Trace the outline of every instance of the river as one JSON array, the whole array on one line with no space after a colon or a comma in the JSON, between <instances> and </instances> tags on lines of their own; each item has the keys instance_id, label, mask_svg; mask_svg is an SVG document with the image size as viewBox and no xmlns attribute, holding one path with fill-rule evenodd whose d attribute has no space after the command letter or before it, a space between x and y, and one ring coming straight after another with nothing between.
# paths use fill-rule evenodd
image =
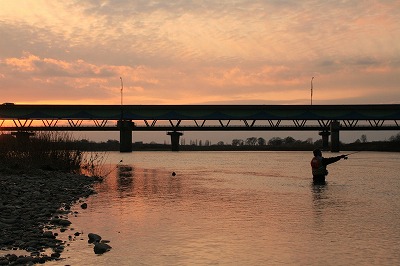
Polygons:
<instances>
[{"instance_id":1,"label":"river","mask_svg":"<svg viewBox=\"0 0 400 266\"><path fill-rule=\"evenodd\" d=\"M329 173L326 185L313 186L311 182L310 168L311 152L140 152L126 153L111 152L106 155L105 166L110 165L111 172L104 181L96 186L97 194L87 199L88 208L84 210L77 204L73 209L79 213L70 219L73 228L60 236L65 238L77 231L84 233L70 241L61 256L66 260L46 263L46 265L362 265L400 265L400 153L368 152L357 153L328 167ZM87 243L87 233L95 233L110 241L111 251L100 255L94 255L93 245ZM327 152L325 157L338 155Z\"/></svg>"}]
</instances>

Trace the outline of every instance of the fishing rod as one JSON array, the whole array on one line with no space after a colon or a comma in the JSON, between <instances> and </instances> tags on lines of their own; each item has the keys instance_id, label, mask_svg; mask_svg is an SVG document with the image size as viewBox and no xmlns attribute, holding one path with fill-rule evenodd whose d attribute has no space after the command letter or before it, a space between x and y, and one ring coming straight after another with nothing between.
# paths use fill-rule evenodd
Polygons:
<instances>
[{"instance_id":1,"label":"fishing rod","mask_svg":"<svg viewBox=\"0 0 400 266\"><path fill-rule=\"evenodd\" d=\"M347 156L355 154L360 152L362 151L355 151L357 152L348 153L350 154L345 154L345 156Z\"/></svg>"},{"instance_id":2,"label":"fishing rod","mask_svg":"<svg viewBox=\"0 0 400 266\"><path fill-rule=\"evenodd\" d=\"M345 160L347 160L349 155L352 155L360 152L362 151L355 151L357 152L353 152L348 154L341 155L344 157L341 157Z\"/></svg>"}]
</instances>

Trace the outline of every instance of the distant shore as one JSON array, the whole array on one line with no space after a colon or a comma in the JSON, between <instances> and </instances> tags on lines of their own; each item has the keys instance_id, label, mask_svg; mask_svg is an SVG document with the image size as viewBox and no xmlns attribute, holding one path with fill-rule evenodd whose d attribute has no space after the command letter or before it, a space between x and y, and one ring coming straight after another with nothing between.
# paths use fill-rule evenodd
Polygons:
<instances>
[{"instance_id":1,"label":"distant shore","mask_svg":"<svg viewBox=\"0 0 400 266\"><path fill-rule=\"evenodd\" d=\"M194 145L179 145L179 151L311 151L316 148L321 148L320 146L311 144L295 144L293 145L242 145L238 146L228 145L210 145L206 146ZM394 152L400 152L400 141L378 141L374 142L358 143L340 144L340 151L371 151ZM119 143L102 143L90 142L88 143L79 143L78 146L82 151L119 151ZM133 151L171 151L171 145L167 144L158 144L154 143L150 144L142 143L133 143L132 146ZM327 151L329 151L328 147Z\"/></svg>"}]
</instances>

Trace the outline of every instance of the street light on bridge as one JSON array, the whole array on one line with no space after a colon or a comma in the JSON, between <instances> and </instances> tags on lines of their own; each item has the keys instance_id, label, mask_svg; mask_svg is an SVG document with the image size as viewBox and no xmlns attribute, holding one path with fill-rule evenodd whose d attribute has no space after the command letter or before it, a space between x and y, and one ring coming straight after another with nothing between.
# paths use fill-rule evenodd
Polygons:
<instances>
[{"instance_id":1,"label":"street light on bridge","mask_svg":"<svg viewBox=\"0 0 400 266\"><path fill-rule=\"evenodd\" d=\"M314 77L312 77L311 82L311 106L312 104L313 90L313 81Z\"/></svg>"},{"instance_id":2,"label":"street light on bridge","mask_svg":"<svg viewBox=\"0 0 400 266\"><path fill-rule=\"evenodd\" d=\"M123 104L123 82L122 77L120 77L121 83L121 91L120 89L121 95L121 107Z\"/></svg>"}]
</instances>

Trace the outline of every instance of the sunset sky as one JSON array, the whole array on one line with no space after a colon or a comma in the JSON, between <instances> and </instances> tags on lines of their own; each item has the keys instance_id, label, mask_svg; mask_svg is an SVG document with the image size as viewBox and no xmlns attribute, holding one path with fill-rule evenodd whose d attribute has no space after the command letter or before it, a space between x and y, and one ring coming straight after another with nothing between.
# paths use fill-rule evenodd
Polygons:
<instances>
[{"instance_id":1,"label":"sunset sky","mask_svg":"<svg viewBox=\"0 0 400 266\"><path fill-rule=\"evenodd\" d=\"M19 103L120 104L121 76L124 84L123 97L124 104L310 104L310 80L314 76L313 104L400 103L400 1L394 0L339 1L255 0L216 1L212 0L195 1L105 0L54 1L38 0L0 0L0 81L1 101Z\"/></svg>"}]
</instances>

